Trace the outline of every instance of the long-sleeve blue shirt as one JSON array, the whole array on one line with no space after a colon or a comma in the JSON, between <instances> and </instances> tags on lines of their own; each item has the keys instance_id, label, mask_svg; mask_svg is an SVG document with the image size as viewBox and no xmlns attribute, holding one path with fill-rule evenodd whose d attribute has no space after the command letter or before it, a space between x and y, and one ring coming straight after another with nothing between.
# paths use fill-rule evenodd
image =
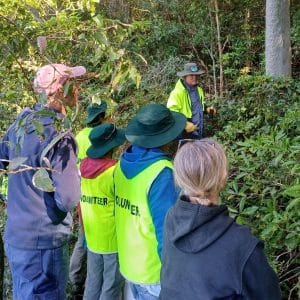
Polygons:
<instances>
[{"instance_id":1,"label":"long-sleeve blue shirt","mask_svg":"<svg viewBox=\"0 0 300 300\"><path fill-rule=\"evenodd\" d=\"M200 100L200 96L197 89L197 86L193 87L189 86L184 80L183 82L184 86L188 92L189 95L191 100L192 116L192 123L196 125L198 128L197 130L193 132L193 135L197 137L197 138L201 138L203 134L204 121L203 120L203 110L202 103Z\"/></svg>"},{"instance_id":2,"label":"long-sleeve blue shirt","mask_svg":"<svg viewBox=\"0 0 300 300\"><path fill-rule=\"evenodd\" d=\"M4 238L7 243L17 247L29 249L49 249L58 247L67 242L72 223L72 218L69 212L76 206L80 199L80 182L76 164L77 160L77 148L75 140L71 133L66 135L53 146L46 155L51 166L52 170L49 175L53 182L55 190L52 192L44 192L33 185L33 176L37 167L41 167L40 162L40 157L42 152L49 144L58 133L54 125L55 119L62 116L39 105L35 105L34 109L25 108L20 114L17 119L9 128L0 143L0 169L4 169L7 164L3 160L11 160L17 157L22 157L27 159L23 164L33 168L25 171L17 172L11 172L8 177L8 191L7 220ZM36 123L29 121L26 126L24 122L29 116L43 125L43 135L37 134ZM23 140L18 141L18 128L23 121Z\"/></svg>"}]
</instances>

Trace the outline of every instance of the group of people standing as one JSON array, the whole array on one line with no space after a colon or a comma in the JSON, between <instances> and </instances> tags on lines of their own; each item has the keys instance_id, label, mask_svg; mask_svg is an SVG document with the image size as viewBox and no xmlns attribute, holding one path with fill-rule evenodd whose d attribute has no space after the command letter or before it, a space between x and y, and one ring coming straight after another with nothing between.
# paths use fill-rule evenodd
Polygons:
<instances>
[{"instance_id":1,"label":"group of people standing","mask_svg":"<svg viewBox=\"0 0 300 300\"><path fill-rule=\"evenodd\" d=\"M96 300L121 300L124 280L128 281L134 300L205 299L281 299L277 277L265 258L262 242L253 236L246 227L238 225L229 216L227 206L219 204L219 194L225 185L228 172L227 161L224 149L217 141L203 138L203 114L206 110L203 91L197 85L197 79L201 72L195 63L187 63L179 74L180 78L170 96L166 106L152 103L141 108L124 129L118 128L112 123L105 120L106 103L91 104L88 109L87 126L77 137L79 148L78 158L74 137L65 134L47 153L47 161L53 166L50 175L55 188L53 192L43 192L36 188L32 180L34 170L9 173L7 219L5 237L6 252L12 273L14 299L65 299L65 290L68 273L68 238L71 228L71 213L80 199L79 212L82 221L80 238L77 243L79 249L85 240L87 249L87 277L85 281L83 299ZM8 161L18 156L28 157L30 166L40 168L40 156L46 146L56 134L53 115L39 113L42 107L36 106L33 110L25 109L6 133L0 145L0 168L5 168ZM77 104L76 78L85 74L85 68L55 64L42 67L38 72L34 82L37 92L46 94L48 98L46 109L54 113L57 118L64 117L66 104L71 107ZM44 126L43 139L39 136L33 122L26 124L24 141L21 147L12 147L18 143L17 127L27 114L33 114ZM130 144L117 160L115 156L116 151L126 140ZM73 93L64 93L64 86L73 80ZM74 250L71 261L71 270L76 263L77 254ZM174 158L171 154L176 144L178 150ZM207 112L215 114L215 109L210 107Z\"/></svg>"}]
</instances>

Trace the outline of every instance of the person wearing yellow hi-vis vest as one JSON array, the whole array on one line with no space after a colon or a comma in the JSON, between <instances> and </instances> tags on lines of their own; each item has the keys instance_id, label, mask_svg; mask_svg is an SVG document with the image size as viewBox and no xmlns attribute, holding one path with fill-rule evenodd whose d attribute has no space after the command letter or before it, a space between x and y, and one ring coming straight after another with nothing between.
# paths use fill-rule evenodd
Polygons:
<instances>
[{"instance_id":1,"label":"person wearing yellow hi-vis vest","mask_svg":"<svg viewBox=\"0 0 300 300\"><path fill-rule=\"evenodd\" d=\"M186 63L183 70L176 73L180 78L177 82L174 89L171 92L167 102L167 106L170 110L180 112L184 114L187 118L187 122L182 137L187 138L198 139L202 138L204 129L204 112L212 115L216 115L216 109L212 106L206 107L203 89L198 85L198 80L199 76L205 73L204 71L199 69L196 63Z\"/></svg>"},{"instance_id":2,"label":"person wearing yellow hi-vis vest","mask_svg":"<svg viewBox=\"0 0 300 300\"><path fill-rule=\"evenodd\" d=\"M86 280L87 258L87 251L85 243L85 238L83 232L80 208L78 204L77 211L78 209L79 221L78 238L75 244L71 257L70 261L69 274L69 279L71 283L71 289L72 299L81 299L84 292L85 280ZM107 104L106 101L102 100L101 103L91 103L87 108L87 116L85 120L86 127L79 131L75 137L76 141L78 145L78 166L81 161L87 156L86 153L91 144L89 139L89 135L93 128L103 123L104 122L107 108Z\"/></svg>"},{"instance_id":3,"label":"person wearing yellow hi-vis vest","mask_svg":"<svg viewBox=\"0 0 300 300\"><path fill-rule=\"evenodd\" d=\"M130 121L125 131L126 138L132 144L121 156L120 161L117 165L114 173L115 195L115 213L119 260L121 273L129 283L134 299L158 299L160 288L160 270L161 266L160 257L162 246L162 236L164 219L168 210L174 203L178 195L173 178L172 163L168 153L170 145L184 129L187 120L183 114L171 111L161 104L148 104L140 109L136 116Z\"/></svg>"},{"instance_id":4,"label":"person wearing yellow hi-vis vest","mask_svg":"<svg viewBox=\"0 0 300 300\"><path fill-rule=\"evenodd\" d=\"M107 103L103 100L100 104L96 103L91 103L87 108L87 116L85 121L86 127L82 129L82 130L78 132L75 138L77 143L78 143L78 158L79 164L81 160L87 156L86 153L87 150L91 144L89 139L89 135L93 128L103 123L105 116L107 108Z\"/></svg>"},{"instance_id":5,"label":"person wearing yellow hi-vis vest","mask_svg":"<svg viewBox=\"0 0 300 300\"><path fill-rule=\"evenodd\" d=\"M117 161L112 156L115 148L121 145L125 142L124 129L117 129L113 123L106 123L93 128L89 136L91 145L87 150L87 157L82 160L80 164L81 178L81 190L82 194L80 204L83 226L88 250L87 265L87 276L83 299L90 300L119 300L122 291L124 280L119 271L117 241L115 225L114 206L114 191L113 174Z\"/></svg>"}]
</instances>

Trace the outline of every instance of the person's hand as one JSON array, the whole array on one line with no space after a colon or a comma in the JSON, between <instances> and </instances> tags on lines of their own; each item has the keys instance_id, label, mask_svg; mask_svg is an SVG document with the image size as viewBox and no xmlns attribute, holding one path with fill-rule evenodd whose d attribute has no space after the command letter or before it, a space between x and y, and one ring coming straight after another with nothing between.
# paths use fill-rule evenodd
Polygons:
<instances>
[{"instance_id":1,"label":"person's hand","mask_svg":"<svg viewBox=\"0 0 300 300\"><path fill-rule=\"evenodd\" d=\"M187 121L186 123L185 130L188 134L189 133L193 132L199 128L194 124L191 122Z\"/></svg>"},{"instance_id":2,"label":"person's hand","mask_svg":"<svg viewBox=\"0 0 300 300\"><path fill-rule=\"evenodd\" d=\"M217 111L215 107L213 106L209 106L208 108L207 106L206 112L210 115L216 115Z\"/></svg>"}]
</instances>

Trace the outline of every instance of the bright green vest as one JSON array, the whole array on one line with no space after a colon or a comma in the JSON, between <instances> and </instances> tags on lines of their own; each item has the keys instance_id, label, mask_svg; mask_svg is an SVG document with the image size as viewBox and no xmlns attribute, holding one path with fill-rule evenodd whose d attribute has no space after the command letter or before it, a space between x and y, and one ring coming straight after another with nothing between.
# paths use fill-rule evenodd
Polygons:
<instances>
[{"instance_id":1,"label":"bright green vest","mask_svg":"<svg viewBox=\"0 0 300 300\"><path fill-rule=\"evenodd\" d=\"M114 210L113 172L116 166L112 166L106 170L97 177L92 179L81 178L81 190L82 194L80 204L84 229L88 249L93 252L98 253L117 253L117 245L115 225Z\"/></svg>"},{"instance_id":2,"label":"bright green vest","mask_svg":"<svg viewBox=\"0 0 300 300\"><path fill-rule=\"evenodd\" d=\"M179 79L176 84L174 89L172 91L167 102L167 106L170 110L178 112L180 112L185 115L188 119L192 119L192 106L190 97L188 92L184 86L181 80ZM202 107L203 109L205 104L204 93L201 87L197 87L201 103L202 103Z\"/></svg>"},{"instance_id":3,"label":"bright green vest","mask_svg":"<svg viewBox=\"0 0 300 300\"><path fill-rule=\"evenodd\" d=\"M77 142L78 146L78 160L79 162L87 156L86 153L87 149L89 148L91 144L89 139L88 137L92 129L91 127L87 127L83 129L76 135L76 137L75 138Z\"/></svg>"},{"instance_id":4,"label":"bright green vest","mask_svg":"<svg viewBox=\"0 0 300 300\"><path fill-rule=\"evenodd\" d=\"M115 205L116 227L118 243L118 250L120 270L124 277L130 281L142 284L155 284L160 282L160 276L161 262L157 251L158 243L156 237L155 230L148 204L148 193L153 182L160 172L166 167L173 168L172 163L167 160L159 160L148 167L140 173L131 179L127 179L121 169L119 163L114 171L115 193Z\"/></svg>"}]
</instances>

